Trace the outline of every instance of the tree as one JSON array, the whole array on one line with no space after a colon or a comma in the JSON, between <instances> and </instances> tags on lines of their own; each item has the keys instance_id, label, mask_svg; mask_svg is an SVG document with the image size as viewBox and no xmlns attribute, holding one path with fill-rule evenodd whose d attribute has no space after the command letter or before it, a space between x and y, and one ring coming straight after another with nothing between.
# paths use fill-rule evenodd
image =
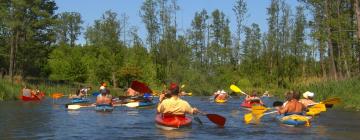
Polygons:
<instances>
[{"instance_id":1,"label":"tree","mask_svg":"<svg viewBox=\"0 0 360 140\"><path fill-rule=\"evenodd\" d=\"M111 79L112 83L114 87L118 87L118 80L120 67L123 66L125 51L125 47L124 42L120 41L120 36L122 29L120 25L120 21L117 18L117 14L111 11L106 11L100 20L96 20L94 25L91 27L89 27L85 33L85 36L87 41L87 45L95 46L101 48L97 52L98 52L98 56L102 58L102 63L94 62L98 64L88 64L91 65L95 65L106 66L102 69L110 73L110 77L98 77L97 80L102 81L106 80Z\"/></svg>"},{"instance_id":2,"label":"tree","mask_svg":"<svg viewBox=\"0 0 360 140\"><path fill-rule=\"evenodd\" d=\"M205 62L206 40L206 31L207 25L206 21L207 21L209 17L208 18L207 11L205 10L200 11L202 12L197 12L196 11L195 16L191 23L191 29L188 37L193 50L193 54L194 54L193 58L194 68L197 69L202 68L205 66Z\"/></svg>"},{"instance_id":3,"label":"tree","mask_svg":"<svg viewBox=\"0 0 360 140\"><path fill-rule=\"evenodd\" d=\"M53 28L55 21L56 17L54 13L57 8L55 2L50 0L35 1L15 0L11 1L9 0L5 0L0 2L1 7L0 17L1 21L5 21L1 24L6 27L6 43L9 47L9 74L12 80L15 73L20 74L24 76L28 75L32 75L36 76L41 74L41 70L46 63L46 58L51 49L48 46L54 42L54 33Z\"/></svg>"},{"instance_id":4,"label":"tree","mask_svg":"<svg viewBox=\"0 0 360 140\"><path fill-rule=\"evenodd\" d=\"M304 76L306 72L305 69L306 54L305 53L307 52L305 42L305 30L306 20L304 12L304 8L301 6L297 6L296 9L295 21L294 30L292 34L290 53L291 52L290 62L291 60L290 65L293 65L292 69L288 71L289 73L289 78L290 82L293 82L297 74L302 73L302 76ZM301 64L302 62L301 67L300 66L300 62Z\"/></svg>"},{"instance_id":5,"label":"tree","mask_svg":"<svg viewBox=\"0 0 360 140\"><path fill-rule=\"evenodd\" d=\"M74 12L64 12L59 15L59 22L56 27L58 42L61 44L66 44L72 46L70 47L74 47L75 46L75 42L78 38L81 33L81 28L82 30L81 24L84 22L81 20L81 16L80 13Z\"/></svg>"},{"instance_id":6,"label":"tree","mask_svg":"<svg viewBox=\"0 0 360 140\"><path fill-rule=\"evenodd\" d=\"M236 32L236 42L234 43L234 47L233 52L235 53L233 53L235 61L234 60L235 65L239 64L240 63L241 43L241 35L243 31L244 21L246 19L247 13L247 5L245 1L246 0L237 0L233 8L233 10L236 16L237 27Z\"/></svg>"}]
</instances>

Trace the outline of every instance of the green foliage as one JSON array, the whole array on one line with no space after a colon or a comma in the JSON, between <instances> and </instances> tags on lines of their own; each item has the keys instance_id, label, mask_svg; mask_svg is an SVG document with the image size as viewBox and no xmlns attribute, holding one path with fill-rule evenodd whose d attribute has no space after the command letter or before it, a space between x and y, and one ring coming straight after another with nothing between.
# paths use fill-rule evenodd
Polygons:
<instances>
[{"instance_id":1,"label":"green foliage","mask_svg":"<svg viewBox=\"0 0 360 140\"><path fill-rule=\"evenodd\" d=\"M66 80L80 82L85 82L87 74L87 68L85 64L84 65L84 60L82 56L83 55L83 51L82 49L78 47L72 48L65 46L61 47L59 47L53 50L49 57L49 65L51 72L51 74L49 78L53 80Z\"/></svg>"},{"instance_id":2,"label":"green foliage","mask_svg":"<svg viewBox=\"0 0 360 140\"><path fill-rule=\"evenodd\" d=\"M79 46L74 43L80 34L82 28L81 14L72 12L65 12L58 15L53 15L57 4L49 0L36 1L14 0L2 0L0 4L0 67L7 67L15 74L47 77L53 80L66 81L72 83L77 82L97 85L101 82L107 82L113 89L114 95L122 94L121 89L127 87L132 80L140 80L150 85L153 89L162 90L164 84L175 82L186 85L186 91L192 92L196 95L208 95L219 89L229 90L229 85L234 83L241 87L244 91L249 92L255 89L261 92L267 90L278 95L290 89L314 90L319 93L319 98L326 98L333 94L346 97L349 103L346 107L356 107L349 104L358 103L356 99L347 98L358 86L348 87L359 80L319 83L315 85L305 86L301 84L316 79L328 79L327 77L346 79L359 74L360 66L359 43L355 35L354 1L348 0L340 1L304 0L297 6L294 16L290 5L284 0L272 0L267 10L268 31L263 33L258 24L244 25L247 15L246 0L236 0L233 10L236 17L237 28L235 33L230 31L230 20L226 14L218 9L211 11L202 10L195 13L191 26L185 33L179 32L176 18L179 7L176 1L160 0L145 0L140 9L140 16L145 25L147 33L144 41L140 37L136 27L128 26L126 16L120 20L117 13L108 10L90 26L86 28L85 34L86 44ZM8 89L9 87L0 85L2 91L19 90L17 86L7 85L17 89ZM8 99L13 97L2 94L3 99ZM336 89L340 89L348 94L339 93Z\"/></svg>"},{"instance_id":3,"label":"green foliage","mask_svg":"<svg viewBox=\"0 0 360 140\"><path fill-rule=\"evenodd\" d=\"M81 16L80 13L74 12L64 12L60 14L59 13L58 24L56 24L55 28L57 35L57 42L61 45L69 45L72 47L76 46L75 45L75 42L81 33L82 26L80 25L84 22L81 20Z\"/></svg>"},{"instance_id":4,"label":"green foliage","mask_svg":"<svg viewBox=\"0 0 360 140\"><path fill-rule=\"evenodd\" d=\"M327 99L336 97L341 98L342 102L343 103L338 106L343 107L349 109L354 109L359 110L360 108L360 95L355 93L359 93L357 92L360 91L360 79L359 77L355 77L347 80L341 81L333 81L323 82L319 83L319 82L307 85L299 85L298 88L299 89L303 92L308 91L314 92L315 94L315 99L319 101Z\"/></svg>"}]
</instances>

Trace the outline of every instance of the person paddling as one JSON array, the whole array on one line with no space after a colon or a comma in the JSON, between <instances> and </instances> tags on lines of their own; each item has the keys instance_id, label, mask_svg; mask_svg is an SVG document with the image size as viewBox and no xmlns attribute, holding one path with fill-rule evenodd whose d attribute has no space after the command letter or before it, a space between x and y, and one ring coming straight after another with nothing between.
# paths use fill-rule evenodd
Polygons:
<instances>
[{"instance_id":1,"label":"person paddling","mask_svg":"<svg viewBox=\"0 0 360 140\"><path fill-rule=\"evenodd\" d=\"M313 101L314 93L307 91L304 93L303 94L304 99L300 99L299 102L301 102L306 107L316 104L316 103L317 102Z\"/></svg>"},{"instance_id":2,"label":"person paddling","mask_svg":"<svg viewBox=\"0 0 360 140\"><path fill-rule=\"evenodd\" d=\"M305 110L305 106L301 103L299 102L300 96L299 92L294 91L290 91L286 93L286 97L288 100L286 104L282 107L278 108L278 114L282 114L286 116L295 114L298 115L302 115L304 110Z\"/></svg>"},{"instance_id":3,"label":"person paddling","mask_svg":"<svg viewBox=\"0 0 360 140\"><path fill-rule=\"evenodd\" d=\"M215 95L214 99L223 100L227 100L228 96L228 94L223 90L217 92L219 93Z\"/></svg>"},{"instance_id":4,"label":"person paddling","mask_svg":"<svg viewBox=\"0 0 360 140\"><path fill-rule=\"evenodd\" d=\"M28 97L32 97L32 95L31 91L32 93L31 89L30 89L25 85L23 89L22 90L23 96Z\"/></svg>"},{"instance_id":5,"label":"person paddling","mask_svg":"<svg viewBox=\"0 0 360 140\"><path fill-rule=\"evenodd\" d=\"M76 90L76 94L68 97L72 98L70 99L82 99L85 95L80 91L82 90Z\"/></svg>"},{"instance_id":6,"label":"person paddling","mask_svg":"<svg viewBox=\"0 0 360 140\"><path fill-rule=\"evenodd\" d=\"M97 97L96 104L98 105L102 105L106 104L108 105L112 105L112 98L108 90L106 89L102 89L101 91L100 89L100 93Z\"/></svg>"},{"instance_id":7,"label":"person paddling","mask_svg":"<svg viewBox=\"0 0 360 140\"><path fill-rule=\"evenodd\" d=\"M91 89L91 87L85 87L81 89L80 88L80 93L84 95L85 97L89 94L88 93Z\"/></svg>"},{"instance_id":8,"label":"person paddling","mask_svg":"<svg viewBox=\"0 0 360 140\"><path fill-rule=\"evenodd\" d=\"M258 96L258 92L254 90L250 95L251 96L246 96L245 101L246 102L250 102L250 104L257 104L264 105L264 104L260 98Z\"/></svg>"},{"instance_id":9,"label":"person paddling","mask_svg":"<svg viewBox=\"0 0 360 140\"><path fill-rule=\"evenodd\" d=\"M193 114L198 113L198 109L196 108L192 108L188 102L184 100L183 100L179 97L180 89L178 85L174 83L171 83L169 87L169 91L168 91L171 96L172 97L164 99L166 95L164 93L159 96L159 103L157 107L157 111L158 113L174 115L178 115Z\"/></svg>"}]
</instances>

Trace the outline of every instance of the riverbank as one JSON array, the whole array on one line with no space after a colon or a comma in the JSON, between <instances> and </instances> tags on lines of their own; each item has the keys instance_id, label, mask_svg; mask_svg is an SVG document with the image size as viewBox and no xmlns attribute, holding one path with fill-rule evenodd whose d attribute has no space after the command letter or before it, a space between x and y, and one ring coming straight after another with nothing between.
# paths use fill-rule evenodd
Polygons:
<instances>
[{"instance_id":1,"label":"riverbank","mask_svg":"<svg viewBox=\"0 0 360 140\"><path fill-rule=\"evenodd\" d=\"M360 91L360 77L356 77L351 79L336 81L320 81L314 82L310 84L300 84L291 89L300 90L301 92L310 91L315 93L315 100L319 101L334 97L338 97L342 99L342 103L335 107L343 108L351 110L360 110L360 94L357 93ZM25 83L32 88L38 86L41 91L44 91L47 96L49 96L53 93L57 92L60 93L65 93L63 95L74 94L77 89L81 88L85 84L72 84L66 83L61 84L47 83L46 82L33 84L29 83ZM1 79L0 82L0 101L9 100L17 100L20 95L20 91L24 84L24 82L20 83L11 83L10 81ZM284 93L290 89L274 89L270 91L275 94L275 96L282 98ZM112 95L115 96L124 95L124 90L119 88L110 88ZM94 92L98 87L90 85L93 89L90 93ZM201 95L203 94L194 93L194 95Z\"/></svg>"},{"instance_id":2,"label":"riverbank","mask_svg":"<svg viewBox=\"0 0 360 140\"><path fill-rule=\"evenodd\" d=\"M31 89L38 87L40 91L45 92L45 95L50 97L52 93L62 93L66 96L70 94L75 94L77 90L83 87L90 87L93 89L88 93L91 94L96 91L99 87L95 85L90 84L76 83L57 82L51 81L31 80L21 81L21 82L14 80L14 82L10 82L10 80L4 79L0 79L0 101L11 100L18 100L21 95L21 91L22 89L25 85ZM124 89L118 88L109 88L110 92L113 96L117 96L124 95ZM91 96L93 95L88 95Z\"/></svg>"},{"instance_id":3,"label":"riverbank","mask_svg":"<svg viewBox=\"0 0 360 140\"><path fill-rule=\"evenodd\" d=\"M14 80L16 81L12 82L9 80L5 79L1 79L0 82L0 101L9 100L18 100L21 95L21 90L25 85L30 88L33 89L37 87L38 87L40 91L45 92L46 97L47 96L50 96L50 94L55 92L67 94L75 92L76 88L72 85L61 84L47 83L39 83L21 82Z\"/></svg>"}]
</instances>

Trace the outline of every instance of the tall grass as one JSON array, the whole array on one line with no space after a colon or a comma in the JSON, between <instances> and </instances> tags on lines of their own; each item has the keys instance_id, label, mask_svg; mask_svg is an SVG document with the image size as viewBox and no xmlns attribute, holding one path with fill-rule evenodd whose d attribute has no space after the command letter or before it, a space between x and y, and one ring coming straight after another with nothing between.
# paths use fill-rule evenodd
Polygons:
<instances>
[{"instance_id":1,"label":"tall grass","mask_svg":"<svg viewBox=\"0 0 360 140\"><path fill-rule=\"evenodd\" d=\"M30 82L20 82L22 83L16 82L11 82L8 80L4 79L0 79L0 101L9 100L18 100L21 95L21 91L22 89L25 85L30 88L33 89L37 87L38 87L40 91L45 92L45 95L49 96L53 93L62 93L66 95L66 94L75 93L75 92L77 88L76 86L67 84L58 84L47 81L49 82L45 82L38 83Z\"/></svg>"},{"instance_id":2,"label":"tall grass","mask_svg":"<svg viewBox=\"0 0 360 140\"><path fill-rule=\"evenodd\" d=\"M342 103L336 106L342 107L347 109L351 109L360 110L360 80L359 76L354 78L340 81L335 81L319 82L307 85L299 85L299 89L302 91L310 91L316 93L315 98L320 101L334 97L338 97L342 99Z\"/></svg>"},{"instance_id":3,"label":"tall grass","mask_svg":"<svg viewBox=\"0 0 360 140\"><path fill-rule=\"evenodd\" d=\"M38 80L36 81L32 80L28 80L25 82L20 83L14 82L13 83L8 80L2 79L0 79L0 101L9 100L16 100L20 99L21 95L21 91L22 89L25 85L30 88L33 89L37 87L38 87L40 91L45 92L45 96L50 96L50 98L53 93L62 93L65 95L71 94L75 94L77 90L83 87L88 87L88 86L92 87L92 91L90 91L90 94L98 90L98 86L90 85L91 84L75 83L62 83L50 81L42 81ZM117 96L124 95L124 90L119 88L110 88L110 92L113 96Z\"/></svg>"},{"instance_id":4,"label":"tall grass","mask_svg":"<svg viewBox=\"0 0 360 140\"><path fill-rule=\"evenodd\" d=\"M20 95L20 91L21 87L19 84L12 84L12 83L7 81L3 79L1 79L0 82L0 101L9 100L14 100L18 99L19 95Z\"/></svg>"}]
</instances>

